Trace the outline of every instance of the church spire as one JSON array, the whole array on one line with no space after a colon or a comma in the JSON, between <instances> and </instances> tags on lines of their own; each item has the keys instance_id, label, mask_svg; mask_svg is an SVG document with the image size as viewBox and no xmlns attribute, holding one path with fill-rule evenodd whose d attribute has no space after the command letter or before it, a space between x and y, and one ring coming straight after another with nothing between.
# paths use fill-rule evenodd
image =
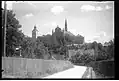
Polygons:
<instances>
[{"instance_id":1,"label":"church spire","mask_svg":"<svg viewBox=\"0 0 119 81\"><path fill-rule=\"evenodd\" d=\"M35 24L34 29L36 29L36 25Z\"/></svg>"},{"instance_id":2,"label":"church spire","mask_svg":"<svg viewBox=\"0 0 119 81\"><path fill-rule=\"evenodd\" d=\"M36 39L36 25L35 25L33 30L32 31L32 38L34 42Z\"/></svg>"},{"instance_id":3,"label":"church spire","mask_svg":"<svg viewBox=\"0 0 119 81\"><path fill-rule=\"evenodd\" d=\"M67 19L65 19L65 31L67 31Z\"/></svg>"}]
</instances>

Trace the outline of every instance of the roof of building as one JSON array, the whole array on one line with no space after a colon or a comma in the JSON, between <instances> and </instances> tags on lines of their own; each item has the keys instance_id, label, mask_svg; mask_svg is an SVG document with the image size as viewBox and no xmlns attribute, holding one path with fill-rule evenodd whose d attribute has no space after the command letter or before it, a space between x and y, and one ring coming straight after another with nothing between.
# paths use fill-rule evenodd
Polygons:
<instances>
[{"instance_id":1,"label":"roof of building","mask_svg":"<svg viewBox=\"0 0 119 81\"><path fill-rule=\"evenodd\" d=\"M67 34L71 36L76 36L69 31L65 31L64 34L66 35Z\"/></svg>"}]
</instances>

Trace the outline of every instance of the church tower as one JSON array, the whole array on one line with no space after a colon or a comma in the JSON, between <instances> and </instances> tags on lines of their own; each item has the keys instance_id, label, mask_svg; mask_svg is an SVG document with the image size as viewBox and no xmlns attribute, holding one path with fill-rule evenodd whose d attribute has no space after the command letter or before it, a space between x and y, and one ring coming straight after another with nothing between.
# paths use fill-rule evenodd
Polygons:
<instances>
[{"instance_id":1,"label":"church tower","mask_svg":"<svg viewBox=\"0 0 119 81\"><path fill-rule=\"evenodd\" d=\"M65 18L65 31L67 31L67 20Z\"/></svg>"},{"instance_id":2,"label":"church tower","mask_svg":"<svg viewBox=\"0 0 119 81\"><path fill-rule=\"evenodd\" d=\"M34 28L32 31L32 40L35 41L36 39L36 32L37 30L35 25Z\"/></svg>"}]
</instances>

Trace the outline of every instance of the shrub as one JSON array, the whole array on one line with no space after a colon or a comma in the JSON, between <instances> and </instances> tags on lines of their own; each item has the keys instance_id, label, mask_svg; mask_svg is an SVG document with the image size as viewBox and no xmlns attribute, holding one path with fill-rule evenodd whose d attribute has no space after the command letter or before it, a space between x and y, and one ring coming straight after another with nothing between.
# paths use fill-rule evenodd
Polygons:
<instances>
[{"instance_id":1,"label":"shrub","mask_svg":"<svg viewBox=\"0 0 119 81\"><path fill-rule=\"evenodd\" d=\"M72 56L70 60L72 63L84 63L84 64L88 63L92 61L94 61L94 56L93 56L94 54L94 50L78 50L76 54L77 55ZM93 53L93 54L92 55L92 53Z\"/></svg>"}]
</instances>

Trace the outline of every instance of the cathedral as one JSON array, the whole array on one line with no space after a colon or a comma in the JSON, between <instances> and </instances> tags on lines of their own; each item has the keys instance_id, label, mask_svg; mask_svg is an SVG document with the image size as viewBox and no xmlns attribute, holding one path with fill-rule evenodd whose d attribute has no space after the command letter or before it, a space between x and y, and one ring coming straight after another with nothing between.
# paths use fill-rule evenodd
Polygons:
<instances>
[{"instance_id":1,"label":"cathedral","mask_svg":"<svg viewBox=\"0 0 119 81\"><path fill-rule=\"evenodd\" d=\"M69 30L68 32L67 23L67 19L65 19L64 27L65 26L63 29L63 31L57 24L57 28L56 26L55 30L52 30L52 35L48 35L38 36L38 38L43 42L45 42L50 45L56 44L54 45L61 45L62 44L61 40L59 40L57 39L60 38L61 39L61 37L64 37L62 39L64 39L65 41L65 36L71 37L69 38L72 39L75 43L79 43L79 40L81 44L82 42L83 44L84 38L83 36L77 36L73 35ZM36 37L36 33L38 30L37 31L36 26L34 26L34 29L32 31L32 39L34 42L37 38ZM60 43L59 44L59 42L60 42Z\"/></svg>"},{"instance_id":2,"label":"cathedral","mask_svg":"<svg viewBox=\"0 0 119 81\"><path fill-rule=\"evenodd\" d=\"M63 44L61 43L58 43L58 40L60 42L60 40L55 39L57 38L64 37L64 38L61 39L65 39L66 32L67 33L68 32L67 23L67 19L65 19L65 28L64 26L63 31L57 24L57 28L56 26L55 31L52 30L52 44L59 45Z\"/></svg>"},{"instance_id":3,"label":"cathedral","mask_svg":"<svg viewBox=\"0 0 119 81\"><path fill-rule=\"evenodd\" d=\"M57 36L59 32L63 31L61 32L65 33L63 32L67 32L67 20L65 18L65 29L62 31L61 28L59 28L58 24L57 27L56 26L55 31L52 30L52 35L55 41L55 35L53 35L53 33L57 34ZM33 30L32 31L32 40L35 41L37 39L36 34L36 32L39 30L36 29L36 25L35 25ZM57 33L55 33L55 32L56 32Z\"/></svg>"}]
</instances>

